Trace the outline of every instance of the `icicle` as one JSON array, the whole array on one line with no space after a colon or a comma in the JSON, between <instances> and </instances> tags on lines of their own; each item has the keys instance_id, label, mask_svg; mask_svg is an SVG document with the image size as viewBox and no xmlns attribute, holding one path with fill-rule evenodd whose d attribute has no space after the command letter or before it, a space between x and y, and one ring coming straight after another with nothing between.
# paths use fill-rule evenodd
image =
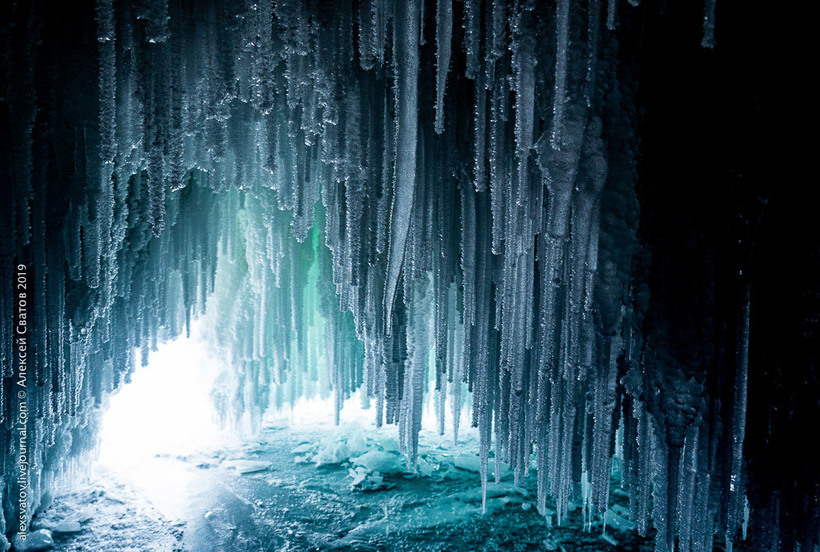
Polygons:
<instances>
[{"instance_id":1,"label":"icicle","mask_svg":"<svg viewBox=\"0 0 820 552\"><path fill-rule=\"evenodd\" d=\"M516 201L520 206L526 204L529 192L528 180L529 176L528 161L532 145L535 122L534 118L535 106L535 40L533 27L534 23L532 12L534 6L530 3L525 3L516 17L516 27L513 43L513 68L515 79L514 87L516 100L515 113L515 131L516 155L518 162L517 173L518 177Z\"/></svg>"},{"instance_id":2,"label":"icicle","mask_svg":"<svg viewBox=\"0 0 820 552\"><path fill-rule=\"evenodd\" d=\"M487 119L486 115L487 107L487 91L484 85L484 77L482 73L476 78L475 89L475 101L473 125L474 141L474 163L473 174L476 192L484 192L487 187L486 154L487 148Z\"/></svg>"},{"instance_id":3,"label":"icicle","mask_svg":"<svg viewBox=\"0 0 820 552\"><path fill-rule=\"evenodd\" d=\"M564 116L566 97L567 75L567 67L569 51L569 36L570 0L559 0L556 18L556 56L552 130L552 144L554 149L560 149L563 138L564 126Z\"/></svg>"},{"instance_id":4,"label":"icicle","mask_svg":"<svg viewBox=\"0 0 820 552\"><path fill-rule=\"evenodd\" d=\"M610 442L613 431L612 420L616 397L617 360L619 348L616 340L608 337L602 340L597 367L596 381L592 384L594 392L593 405L592 453L591 462L591 490L592 498L591 503L601 515L606 512L609 499L611 467Z\"/></svg>"},{"instance_id":5,"label":"icicle","mask_svg":"<svg viewBox=\"0 0 820 552\"><path fill-rule=\"evenodd\" d=\"M616 20L617 12L617 0L608 0L607 9L606 23L608 31L615 31L617 24Z\"/></svg>"},{"instance_id":6,"label":"icicle","mask_svg":"<svg viewBox=\"0 0 820 552\"><path fill-rule=\"evenodd\" d=\"M590 0L588 10L588 49L587 72L585 92L587 107L592 107L594 101L597 93L597 72L599 52L600 32L600 13L601 9L600 5L602 0Z\"/></svg>"},{"instance_id":7,"label":"icicle","mask_svg":"<svg viewBox=\"0 0 820 552\"><path fill-rule=\"evenodd\" d=\"M424 280L414 286L413 295L409 309L409 315L413 318L412 330L408 332L408 364L405 374L405 395L402 400L404 430L402 434L404 441L404 449L408 459L408 464L415 472L418 449L418 434L421 428L423 401L427 370L427 362L430 340L430 318L429 282Z\"/></svg>"},{"instance_id":8,"label":"icicle","mask_svg":"<svg viewBox=\"0 0 820 552\"><path fill-rule=\"evenodd\" d=\"M385 281L384 327L389 335L392 330L392 320L396 291L403 263L411 216L416 183L416 150L418 127L417 103L419 60L418 44L419 28L419 4L417 0L410 0L406 2L400 2L395 24L396 28L395 48L397 61L396 95L396 153L393 204L391 209L388 263Z\"/></svg>"},{"instance_id":9,"label":"icicle","mask_svg":"<svg viewBox=\"0 0 820 552\"><path fill-rule=\"evenodd\" d=\"M717 0L704 0L703 23L703 35L701 43L701 47L712 49L715 45L715 13Z\"/></svg>"},{"instance_id":10,"label":"icicle","mask_svg":"<svg viewBox=\"0 0 820 552\"><path fill-rule=\"evenodd\" d=\"M467 60L466 63L465 76L471 79L475 79L480 71L480 62L481 24L481 0L466 0L464 3L464 40Z\"/></svg>"},{"instance_id":11,"label":"icicle","mask_svg":"<svg viewBox=\"0 0 820 552\"><path fill-rule=\"evenodd\" d=\"M731 470L729 476L729 500L727 522L727 542L734 543L740 529L744 523L745 493L745 485L743 479L743 450L745 434L747 400L750 318L750 292L748 287L744 293L743 301L739 317L734 388L734 395L731 432Z\"/></svg>"},{"instance_id":12,"label":"icicle","mask_svg":"<svg viewBox=\"0 0 820 552\"><path fill-rule=\"evenodd\" d=\"M100 96L100 130L102 162L106 164L113 163L117 148L116 139L116 61L115 38L115 17L113 0L97 0L97 39L99 44L100 58L99 76Z\"/></svg>"},{"instance_id":13,"label":"icicle","mask_svg":"<svg viewBox=\"0 0 820 552\"><path fill-rule=\"evenodd\" d=\"M453 19L452 8L452 0L437 0L436 47L436 89L435 120L434 127L437 134L444 132L444 101L451 54L452 30Z\"/></svg>"},{"instance_id":14,"label":"icicle","mask_svg":"<svg viewBox=\"0 0 820 552\"><path fill-rule=\"evenodd\" d=\"M375 66L378 56L377 36L379 31L379 17L382 3L377 0L370 0L361 3L359 17L359 57L362 68L366 70L370 70Z\"/></svg>"},{"instance_id":15,"label":"icicle","mask_svg":"<svg viewBox=\"0 0 820 552\"><path fill-rule=\"evenodd\" d=\"M491 207L493 216L492 225L492 251L496 254L501 254L503 250L503 242L506 231L506 219L507 197L504 191L506 184L507 159L504 154L506 145L507 91L504 86L498 85L492 91L489 152Z\"/></svg>"},{"instance_id":16,"label":"icicle","mask_svg":"<svg viewBox=\"0 0 820 552\"><path fill-rule=\"evenodd\" d=\"M463 277L463 311L465 331L469 331L475 320L476 293L475 286L476 278L475 271L476 237L478 231L476 225L475 200L475 193L471 186L462 186L461 195L462 214L461 218L462 222L461 266Z\"/></svg>"}]
</instances>

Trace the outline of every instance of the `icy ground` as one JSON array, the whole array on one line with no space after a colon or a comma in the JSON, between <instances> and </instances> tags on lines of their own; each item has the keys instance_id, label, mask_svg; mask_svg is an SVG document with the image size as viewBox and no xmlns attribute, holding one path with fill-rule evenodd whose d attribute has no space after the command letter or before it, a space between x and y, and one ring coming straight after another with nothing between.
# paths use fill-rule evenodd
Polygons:
<instances>
[{"instance_id":1,"label":"icy ground","mask_svg":"<svg viewBox=\"0 0 820 552\"><path fill-rule=\"evenodd\" d=\"M616 490L605 536L599 523L586 533L582 528L581 509L575 506L569 527L555 528L533 508L534 480L530 477L523 490L513 487L510 473L503 471L500 484L490 483L486 514L482 514L478 457L468 451L477 449L471 434L454 446L431 432L422 432L419 464L416 475L410 474L396 443L394 427L376 430L349 423L332 432L268 426L257 439L229 448L188 456L156 456L128 474L99 469L92 480L74 492L58 497L47 510L35 518L34 527L52 529L57 551L195 551L367 551L586 550L648 550L650 541L638 538L622 516L625 498Z\"/></svg>"}]
</instances>

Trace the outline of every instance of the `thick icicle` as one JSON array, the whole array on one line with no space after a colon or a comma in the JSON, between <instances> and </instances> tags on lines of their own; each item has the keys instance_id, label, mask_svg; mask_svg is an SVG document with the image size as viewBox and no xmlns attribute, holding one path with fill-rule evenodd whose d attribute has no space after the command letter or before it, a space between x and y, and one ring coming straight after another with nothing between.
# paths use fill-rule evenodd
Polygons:
<instances>
[{"instance_id":1,"label":"thick icicle","mask_svg":"<svg viewBox=\"0 0 820 552\"><path fill-rule=\"evenodd\" d=\"M397 71L395 91L396 109L396 153L393 200L390 221L390 236L385 284L384 309L384 327L389 335L392 330L392 317L397 287L402 270L412 211L416 182L416 151L418 127L418 115L417 110L419 58L418 45L420 12L418 0L398 3L395 24L395 46Z\"/></svg>"},{"instance_id":2,"label":"thick icicle","mask_svg":"<svg viewBox=\"0 0 820 552\"><path fill-rule=\"evenodd\" d=\"M446 86L450 63L452 35L453 15L452 0L437 0L436 48L436 95L434 128L436 133L441 134L444 130L444 107Z\"/></svg>"}]
</instances>

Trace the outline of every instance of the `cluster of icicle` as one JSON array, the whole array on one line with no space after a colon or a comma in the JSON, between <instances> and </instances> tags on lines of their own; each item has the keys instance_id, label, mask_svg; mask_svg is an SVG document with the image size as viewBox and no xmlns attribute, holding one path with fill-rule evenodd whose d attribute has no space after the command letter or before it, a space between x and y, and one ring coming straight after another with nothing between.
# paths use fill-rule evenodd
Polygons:
<instances>
[{"instance_id":1,"label":"cluster of icicle","mask_svg":"<svg viewBox=\"0 0 820 552\"><path fill-rule=\"evenodd\" d=\"M33 356L40 393L34 402L35 475L47 478L86 441L97 407L131 370L134 347L146 354L163 338L184 333L191 317L207 308L215 314L214 337L229 343L238 384L217 397L223 410L260 419L272 391L294 398L315 382L335 393L338 408L349 394L364 385L379 424L398 423L403 450L414 465L428 373L442 401L451 400L456 425L464 386L472 396L472 423L480 429L482 484L486 487L489 461L508 463L520 483L534 465L537 470L539 511L553 499L559 524L579 495L588 518L606 512L616 452L639 534L655 525L657 552L711 550L715 533L739 539L746 509L741 469L745 399L745 333L740 337L735 402L721 410L706 396L702 381L647 344L641 331L648 293L635 268L638 247L634 120L630 72L617 64L616 2L506 0L201 2L99 0L96 7L99 95L92 121L79 120L66 151L37 150L34 98L21 98L14 123L18 188L2 231L2 279L9 282L14 251L27 251L34 270ZM3 341L3 377L10 376L12 352ZM714 1L707 1L705 31L712 33ZM13 456L4 452L2 473L10 473ZM0 311L12 312L5 288ZM4 317L0 333L10 335L10 320ZM20 82L32 71L21 61Z\"/></svg>"}]
</instances>

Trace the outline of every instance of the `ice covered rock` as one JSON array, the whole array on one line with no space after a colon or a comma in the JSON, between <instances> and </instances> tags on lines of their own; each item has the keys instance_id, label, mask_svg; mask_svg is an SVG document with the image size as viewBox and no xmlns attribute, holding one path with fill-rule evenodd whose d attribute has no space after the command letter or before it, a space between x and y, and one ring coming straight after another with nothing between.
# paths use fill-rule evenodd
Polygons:
<instances>
[{"instance_id":1,"label":"ice covered rock","mask_svg":"<svg viewBox=\"0 0 820 552\"><path fill-rule=\"evenodd\" d=\"M53 533L58 534L68 534L81 532L83 529L81 525L78 521L74 520L65 520L56 525L53 530Z\"/></svg>"},{"instance_id":2,"label":"ice covered rock","mask_svg":"<svg viewBox=\"0 0 820 552\"><path fill-rule=\"evenodd\" d=\"M54 544L51 531L44 529L41 529L27 534L25 540L18 534L14 536L12 540L13 548L14 552L34 552L47 550L52 548Z\"/></svg>"},{"instance_id":3,"label":"ice covered rock","mask_svg":"<svg viewBox=\"0 0 820 552\"><path fill-rule=\"evenodd\" d=\"M616 530L623 531L631 531L635 530L636 526L633 522L615 512L613 508L606 511L605 518L605 525Z\"/></svg>"},{"instance_id":4,"label":"ice covered rock","mask_svg":"<svg viewBox=\"0 0 820 552\"><path fill-rule=\"evenodd\" d=\"M460 454L455 456L453 460L455 467L467 471L478 473L481 471L481 465L479 455L471 454Z\"/></svg>"},{"instance_id":5,"label":"ice covered rock","mask_svg":"<svg viewBox=\"0 0 820 552\"><path fill-rule=\"evenodd\" d=\"M436 469L436 465L431 462L427 459L423 457L418 457L416 464L416 474L425 477L429 477L434 473Z\"/></svg>"},{"instance_id":6,"label":"ice covered rock","mask_svg":"<svg viewBox=\"0 0 820 552\"><path fill-rule=\"evenodd\" d=\"M353 479L351 486L355 488L363 481L369 473L366 468L360 466L355 469L349 470L349 474Z\"/></svg>"},{"instance_id":7,"label":"ice covered rock","mask_svg":"<svg viewBox=\"0 0 820 552\"><path fill-rule=\"evenodd\" d=\"M398 442L395 438L391 437L386 437L381 439L378 443L381 449L386 452L390 452L399 453L400 451Z\"/></svg>"},{"instance_id":8,"label":"ice covered rock","mask_svg":"<svg viewBox=\"0 0 820 552\"><path fill-rule=\"evenodd\" d=\"M349 474L353 479L351 485L351 489L363 491L389 490L395 486L391 483L386 483L383 475L377 472L370 472L362 466L358 466L354 469L349 470Z\"/></svg>"},{"instance_id":9,"label":"ice covered rock","mask_svg":"<svg viewBox=\"0 0 820 552\"><path fill-rule=\"evenodd\" d=\"M345 462L350 458L350 450L344 441L336 441L323 446L313 458L318 466L338 464Z\"/></svg>"},{"instance_id":10,"label":"ice covered rock","mask_svg":"<svg viewBox=\"0 0 820 552\"><path fill-rule=\"evenodd\" d=\"M313 452L315 445L311 443L304 443L292 449L291 454L302 455L309 452Z\"/></svg>"},{"instance_id":11,"label":"ice covered rock","mask_svg":"<svg viewBox=\"0 0 820 552\"><path fill-rule=\"evenodd\" d=\"M377 450L371 450L362 455L357 457L352 460L355 465L364 467L371 472L378 472L383 474L398 473L403 473L407 472L406 461L404 457L398 454Z\"/></svg>"},{"instance_id":12,"label":"ice covered rock","mask_svg":"<svg viewBox=\"0 0 820 552\"><path fill-rule=\"evenodd\" d=\"M75 515L74 518L77 522L81 523L85 523L89 521L94 517L96 510L92 507L87 507Z\"/></svg>"},{"instance_id":13,"label":"ice covered rock","mask_svg":"<svg viewBox=\"0 0 820 552\"><path fill-rule=\"evenodd\" d=\"M460 470L475 473L481 473L481 464L480 457L476 454L461 453L452 457L452 463L454 467ZM502 464L500 469L501 479L508 477L512 472L506 464ZM490 466L488 466L488 475L494 475L493 462L490 462Z\"/></svg>"},{"instance_id":14,"label":"ice covered rock","mask_svg":"<svg viewBox=\"0 0 820 552\"><path fill-rule=\"evenodd\" d=\"M313 459L317 465L330 465L339 464L347 461L353 456L357 456L365 453L368 449L366 437L363 429L359 424L351 423L341 427L333 434L324 439L319 446ZM297 447L298 450L303 451L302 447Z\"/></svg>"}]
</instances>

